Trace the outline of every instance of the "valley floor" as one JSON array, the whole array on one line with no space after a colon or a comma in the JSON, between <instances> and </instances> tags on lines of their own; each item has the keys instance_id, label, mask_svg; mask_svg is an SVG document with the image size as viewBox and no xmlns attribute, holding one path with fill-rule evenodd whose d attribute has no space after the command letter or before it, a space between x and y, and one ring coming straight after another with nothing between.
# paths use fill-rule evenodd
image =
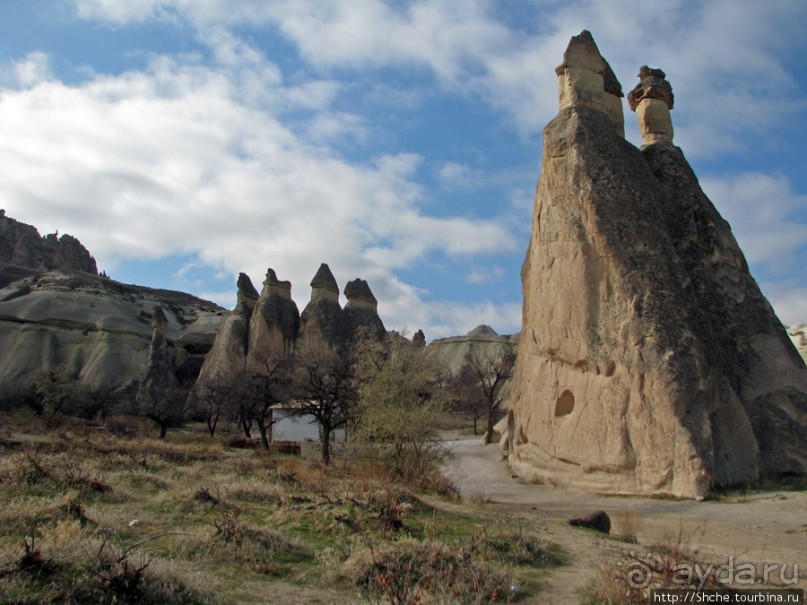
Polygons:
<instances>
[{"instance_id":1,"label":"valley floor","mask_svg":"<svg viewBox=\"0 0 807 605\"><path fill-rule=\"evenodd\" d=\"M497 445L482 446L479 438L449 436L453 456L446 469L447 477L459 488L464 502L475 502L495 517L510 517L539 525L546 539L561 544L570 554L570 564L554 571L547 579L543 594L552 594L552 603L581 603L581 592L611 566L616 573L620 563L627 566L635 558L644 559L649 555L657 554L680 542L707 567L707 563L733 565L735 571L741 564L750 564L761 573L766 563L770 567L769 582L803 588L807 585L807 491L779 486L775 489L728 492L703 502L654 498L597 495L565 488L526 484L510 474ZM568 519L584 516L599 509L607 512L612 519L612 536L635 537L634 544L569 526ZM792 585L796 565L803 579Z\"/></svg>"}]
</instances>

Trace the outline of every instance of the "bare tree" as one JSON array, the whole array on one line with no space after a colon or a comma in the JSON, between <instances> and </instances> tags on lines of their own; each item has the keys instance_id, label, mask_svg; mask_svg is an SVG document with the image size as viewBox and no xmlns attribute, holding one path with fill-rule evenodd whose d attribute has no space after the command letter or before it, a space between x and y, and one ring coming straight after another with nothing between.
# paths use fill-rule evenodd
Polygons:
<instances>
[{"instance_id":1,"label":"bare tree","mask_svg":"<svg viewBox=\"0 0 807 605\"><path fill-rule=\"evenodd\" d=\"M311 416L318 423L321 437L321 456L324 463L329 464L331 459L330 442L334 430L347 424L353 414L357 399L355 372L355 365L352 359L345 355L340 355L331 347L322 340L306 343L295 355L295 395L298 414Z\"/></svg>"},{"instance_id":2,"label":"bare tree","mask_svg":"<svg viewBox=\"0 0 807 605\"><path fill-rule=\"evenodd\" d=\"M221 383L225 400L227 418L241 429L246 439L251 440L254 421L253 399L249 396L249 372L241 371L229 377L226 381Z\"/></svg>"},{"instance_id":3,"label":"bare tree","mask_svg":"<svg viewBox=\"0 0 807 605\"><path fill-rule=\"evenodd\" d=\"M34 394L42 410L48 414L47 421L49 425L60 415L77 417L87 419L106 412L115 397L112 389L91 386L81 382L77 376L70 373L64 365L58 365L48 370L39 372L35 377Z\"/></svg>"},{"instance_id":4,"label":"bare tree","mask_svg":"<svg viewBox=\"0 0 807 605\"><path fill-rule=\"evenodd\" d=\"M231 398L232 389L230 385L222 381L197 387L192 395L195 409L194 413L204 418L210 437L214 437L217 429L218 423L222 415L226 414Z\"/></svg>"},{"instance_id":5,"label":"bare tree","mask_svg":"<svg viewBox=\"0 0 807 605\"><path fill-rule=\"evenodd\" d=\"M241 392L244 404L242 410L254 420L258 427L263 448L268 450L270 441L268 431L274 423L271 406L289 399L292 386L292 371L291 360L287 355L268 356L263 362L263 367L257 370L244 373Z\"/></svg>"},{"instance_id":6,"label":"bare tree","mask_svg":"<svg viewBox=\"0 0 807 605\"><path fill-rule=\"evenodd\" d=\"M481 417L486 417L486 430L484 441L486 445L490 443L497 412L500 408L503 400L503 387L511 376L515 360L515 349L512 343L504 343L495 347L483 350L476 344L472 345L466 359L466 367L460 378L463 385L462 390L466 399L466 404L474 411L474 429L476 433L476 420Z\"/></svg>"},{"instance_id":7,"label":"bare tree","mask_svg":"<svg viewBox=\"0 0 807 605\"><path fill-rule=\"evenodd\" d=\"M151 383L148 389L141 389L133 401L133 414L147 418L153 421L159 429L159 439L165 440L169 428L181 426L189 409L189 386L175 382L166 382L162 384Z\"/></svg>"},{"instance_id":8,"label":"bare tree","mask_svg":"<svg viewBox=\"0 0 807 605\"><path fill-rule=\"evenodd\" d=\"M36 377L34 392L40 403L42 410L49 414L46 424L51 425L57 416L64 411L75 398L79 384L76 378L70 375L65 366L59 365L48 370L39 372Z\"/></svg>"}]
</instances>

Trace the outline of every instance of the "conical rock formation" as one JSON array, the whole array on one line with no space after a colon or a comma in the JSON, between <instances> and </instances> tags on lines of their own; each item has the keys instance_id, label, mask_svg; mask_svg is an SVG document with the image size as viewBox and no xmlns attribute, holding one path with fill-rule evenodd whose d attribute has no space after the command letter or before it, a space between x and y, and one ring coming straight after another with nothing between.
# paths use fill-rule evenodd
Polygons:
<instances>
[{"instance_id":1,"label":"conical rock formation","mask_svg":"<svg viewBox=\"0 0 807 605\"><path fill-rule=\"evenodd\" d=\"M807 369L760 291L727 224L701 190L681 151L664 138L640 150L622 139L606 111L580 103L567 104L545 129L542 168L536 197L532 237L522 271L524 301L522 330L508 422L509 459L513 470L527 479L613 492L666 493L689 497L705 497L714 486L755 481L764 473L806 473L807 462Z\"/></svg>"},{"instance_id":2,"label":"conical rock formation","mask_svg":"<svg viewBox=\"0 0 807 605\"><path fill-rule=\"evenodd\" d=\"M247 368L257 371L264 370L266 361L277 356L290 353L299 334L300 320L299 310L291 297L291 282L279 280L271 267L267 272L262 291L250 320L247 359Z\"/></svg>"},{"instance_id":3,"label":"conical rock formation","mask_svg":"<svg viewBox=\"0 0 807 605\"><path fill-rule=\"evenodd\" d=\"M161 400L168 391L177 387L177 382L174 372L174 360L166 338L168 326L168 319L160 306L154 308L152 319L152 335L145 372L139 386L136 400L152 402Z\"/></svg>"},{"instance_id":4,"label":"conical rock formation","mask_svg":"<svg viewBox=\"0 0 807 605\"><path fill-rule=\"evenodd\" d=\"M309 343L323 342L335 349L344 345L350 334L344 334L343 315L343 310L339 303L339 289L336 281L328 265L323 262L310 284L312 289L311 298L301 315L301 339Z\"/></svg>"},{"instance_id":5,"label":"conical rock formation","mask_svg":"<svg viewBox=\"0 0 807 605\"><path fill-rule=\"evenodd\" d=\"M268 269L261 293L257 293L248 276L242 273L238 279L238 301L237 306L218 331L212 347L203 364L190 398L198 397L206 388L226 385L243 371L264 372L267 362L289 354L302 345L314 347L325 346L344 353L366 325L372 334L387 334L376 309L377 303L366 281L356 279L347 286L348 303L344 309L340 306L338 285L327 264L322 263L311 283L312 290L311 299L301 315L296 304L291 297L291 282L279 280L274 270Z\"/></svg>"}]
</instances>

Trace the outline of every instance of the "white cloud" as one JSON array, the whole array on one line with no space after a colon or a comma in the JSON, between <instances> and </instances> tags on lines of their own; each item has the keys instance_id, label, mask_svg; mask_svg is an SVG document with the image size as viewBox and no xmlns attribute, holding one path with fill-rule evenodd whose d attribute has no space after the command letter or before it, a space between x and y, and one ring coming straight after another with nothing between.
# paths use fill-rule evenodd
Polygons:
<instances>
[{"instance_id":1,"label":"white cloud","mask_svg":"<svg viewBox=\"0 0 807 605\"><path fill-rule=\"evenodd\" d=\"M780 272L782 268L791 264L799 250L807 250L807 221L804 216L804 210L807 206L807 196L796 194L787 178L758 173L747 173L722 177L708 177L700 180L702 187L730 225L750 264L762 266L773 272Z\"/></svg>"},{"instance_id":2,"label":"white cloud","mask_svg":"<svg viewBox=\"0 0 807 605\"><path fill-rule=\"evenodd\" d=\"M437 249L449 255L471 255L497 250L512 240L504 223L428 217L421 209L426 193L416 184L420 164L434 160L407 153L391 153L378 161L352 165L331 150L335 146L384 138L360 114L336 103L353 81L391 70L404 76L393 84L371 83L364 102L406 111L422 107L431 89L476 100L486 109L493 107L521 137L532 138L557 111L555 69L570 37L588 27L627 91L641 63L664 69L675 91L675 140L690 158L750 157L759 141L787 135L787 124L803 124L806 106L792 62L799 63L807 38L807 5L801 0L674 0L638 3L633 0L582 0L523 3L529 25L502 18L503 5L492 0L309 0L272 0L74 0L78 16L119 26L129 21L182 19L196 26L197 36L215 52L215 70L158 58L147 73L95 79L76 89L52 81L46 55L34 53L0 75L0 84L31 90L0 96L0 159L24 177L15 202L30 213L35 200L43 230L90 225L99 233L96 253L111 262L119 255L167 254L191 233L203 261L234 270L255 266L257 280L275 257L285 264L277 270L304 284L321 259L378 280L373 286L391 295L390 313L399 318L425 295L394 279L392 272ZM717 177L701 174L702 184L730 222L751 264L784 273L802 271L793 262L807 240L804 223L795 213L806 201L784 177L757 173L734 177L727 171ZM298 49L302 74L290 85L275 64L235 34L240 24L280 33ZM463 164L446 164L438 176L456 188L472 176ZM782 285L776 299L791 307L797 305L794 286ZM627 138L638 144L636 120L625 105ZM114 200L109 207L87 212L85 200ZM532 205L530 191L514 198L514 209ZM402 84L417 79L415 92ZM16 148L6 149L11 134Z\"/></svg>"},{"instance_id":3,"label":"white cloud","mask_svg":"<svg viewBox=\"0 0 807 605\"><path fill-rule=\"evenodd\" d=\"M75 5L78 16L85 19L97 19L119 24L134 21L141 21L160 14L165 7L171 4L170 0L75 0Z\"/></svg>"},{"instance_id":4,"label":"white cloud","mask_svg":"<svg viewBox=\"0 0 807 605\"><path fill-rule=\"evenodd\" d=\"M465 278L468 283L479 285L495 282L503 278L505 273L503 268L494 266L473 266Z\"/></svg>"},{"instance_id":5,"label":"white cloud","mask_svg":"<svg viewBox=\"0 0 807 605\"><path fill-rule=\"evenodd\" d=\"M163 57L156 58L147 71L114 77L98 76L74 87L52 80L25 90L6 90L0 98L0 161L8 178L3 180L4 205L9 215L47 230L76 234L114 278L114 264L125 258L157 258L171 254L198 255L198 262L233 274L244 270L259 284L268 266L275 268L282 279L292 279L296 301L307 299L307 284L323 260L344 277L341 285L358 275L371 280L371 288L388 296L388 309L402 315L385 317L387 322L400 322L420 304L417 291L394 277L393 270L410 266L431 249L451 255L475 255L509 246L504 227L495 220L479 221L460 217L434 218L417 209L424 194L413 178L422 159L413 153L379 155L372 163L350 164L320 143L338 133L357 130L356 118L350 114L310 112L311 96L296 102L298 87L286 87L274 66L243 47L212 68ZM279 116L292 109L299 114L295 121L281 122ZM329 92L312 104L327 111ZM322 132L323 115L334 122L331 132ZM312 90L323 91L329 87L309 83Z\"/></svg>"},{"instance_id":6,"label":"white cloud","mask_svg":"<svg viewBox=\"0 0 807 605\"><path fill-rule=\"evenodd\" d=\"M472 169L467 165L454 162L445 162L437 171L438 177L442 186L448 189L465 188L473 185L474 181L474 174Z\"/></svg>"},{"instance_id":7,"label":"white cloud","mask_svg":"<svg viewBox=\"0 0 807 605\"><path fill-rule=\"evenodd\" d=\"M49 56L45 53L40 51L34 51L27 54L24 58L5 67L0 67L0 87L5 85L9 87L27 89L52 79Z\"/></svg>"},{"instance_id":8,"label":"white cloud","mask_svg":"<svg viewBox=\"0 0 807 605\"><path fill-rule=\"evenodd\" d=\"M159 17L173 19L180 14L203 31L241 24L276 27L297 47L302 58L316 70L414 69L431 73L444 88L456 94L477 96L505 113L522 136L536 133L554 115L557 105L554 71L571 36L590 28L603 54L612 64L626 91L633 87L639 65L646 64L665 69L679 100L673 115L678 141L692 158L740 149L740 135L774 127L806 108L786 93L799 90L790 65L784 65L782 49L806 37L807 6L799 0L779 0L763 3L753 0L675 0L639 3L631 0L586 0L528 5L524 12L537 22L531 34L507 25L500 14L503 8L492 0L424 0L402 3L380 0L277 0L273 2L206 0L75 0L80 17L119 22ZM630 141L639 142L634 120L625 106Z\"/></svg>"}]
</instances>

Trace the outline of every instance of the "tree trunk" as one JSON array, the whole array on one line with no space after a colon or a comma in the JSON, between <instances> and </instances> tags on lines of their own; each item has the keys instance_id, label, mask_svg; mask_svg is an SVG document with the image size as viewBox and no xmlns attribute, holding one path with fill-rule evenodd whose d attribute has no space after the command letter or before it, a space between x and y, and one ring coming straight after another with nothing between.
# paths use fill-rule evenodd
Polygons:
<instances>
[{"instance_id":1,"label":"tree trunk","mask_svg":"<svg viewBox=\"0 0 807 605\"><path fill-rule=\"evenodd\" d=\"M159 439L161 440L165 440L167 435L168 426L168 422L162 422L158 424L160 428Z\"/></svg>"},{"instance_id":2,"label":"tree trunk","mask_svg":"<svg viewBox=\"0 0 807 605\"><path fill-rule=\"evenodd\" d=\"M330 464L330 441L331 429L330 425L324 424L321 425L322 433L322 460L326 465Z\"/></svg>"},{"instance_id":3,"label":"tree trunk","mask_svg":"<svg viewBox=\"0 0 807 605\"><path fill-rule=\"evenodd\" d=\"M267 428L266 423L264 418L260 417L257 418L257 422L261 439L262 445L265 450L269 450L269 441L267 435Z\"/></svg>"},{"instance_id":4,"label":"tree trunk","mask_svg":"<svg viewBox=\"0 0 807 605\"><path fill-rule=\"evenodd\" d=\"M241 426L246 438L250 440L252 439L251 430L251 420L243 418L241 420Z\"/></svg>"},{"instance_id":5,"label":"tree trunk","mask_svg":"<svg viewBox=\"0 0 807 605\"><path fill-rule=\"evenodd\" d=\"M483 441L484 445L489 445L491 442L494 423L494 409L492 408L488 410L487 425L487 430L484 437Z\"/></svg>"},{"instance_id":6,"label":"tree trunk","mask_svg":"<svg viewBox=\"0 0 807 605\"><path fill-rule=\"evenodd\" d=\"M210 437L213 438L217 427L217 424L220 414L217 414L213 416L208 416L207 421Z\"/></svg>"}]
</instances>

